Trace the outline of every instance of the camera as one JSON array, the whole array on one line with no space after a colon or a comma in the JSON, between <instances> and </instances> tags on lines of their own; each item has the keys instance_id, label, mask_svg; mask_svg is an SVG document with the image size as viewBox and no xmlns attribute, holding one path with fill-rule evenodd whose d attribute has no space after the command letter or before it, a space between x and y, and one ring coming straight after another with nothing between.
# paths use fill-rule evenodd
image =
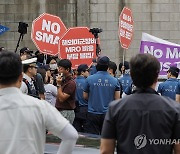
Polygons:
<instances>
[{"instance_id":1,"label":"camera","mask_svg":"<svg viewBox=\"0 0 180 154\"><path fill-rule=\"evenodd\" d=\"M18 31L20 34L27 34L27 30L28 24L27 24L23 22L19 22Z\"/></svg>"},{"instance_id":2,"label":"camera","mask_svg":"<svg viewBox=\"0 0 180 154\"><path fill-rule=\"evenodd\" d=\"M94 36L94 34L101 33L103 30L100 28L93 28L88 31L91 32Z\"/></svg>"}]
</instances>

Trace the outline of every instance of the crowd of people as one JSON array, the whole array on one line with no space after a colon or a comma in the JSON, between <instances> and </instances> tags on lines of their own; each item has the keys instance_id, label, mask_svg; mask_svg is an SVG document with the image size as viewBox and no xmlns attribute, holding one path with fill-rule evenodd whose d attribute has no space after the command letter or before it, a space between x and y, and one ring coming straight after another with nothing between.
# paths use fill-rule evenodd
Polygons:
<instances>
[{"instance_id":1,"label":"crowd of people","mask_svg":"<svg viewBox=\"0 0 180 154\"><path fill-rule=\"evenodd\" d=\"M0 101L5 101L10 102L10 98L15 102L9 110L15 113L16 123L26 120L31 121L36 124L30 127L29 123L26 127L27 121L22 127L18 126L18 132L28 127L35 128L39 133L31 131L31 135L39 135L37 141L41 140L43 142L36 143L39 148L40 146L42 151L42 145L45 139L45 134L41 133L47 130L58 136L64 141L61 148L60 153L71 153L73 147L77 139L77 131L79 132L102 135L101 148L101 153L114 153L115 145L117 139L117 153L129 153L125 150L130 150L130 153L136 153L133 144L129 145L133 141L134 135L146 133L152 138L153 130L163 127L170 131L165 135L168 139L175 132L175 138L180 137L176 130L179 126L179 110L178 102L180 102L180 81L177 79L179 74L179 69L172 65L167 72L167 80L155 88L158 80L158 74L160 70L159 62L153 56L146 54L139 54L131 59L130 63L126 61L119 64L119 68L120 76L117 76L117 65L106 56L101 56L94 59L90 67L86 64L80 64L77 69L72 69L72 64L70 60L66 59L59 59L58 57L45 55L38 51L34 52L25 47L20 50L19 55L6 51L1 51L0 56L0 96L8 90L6 88L11 87L10 92L0 98ZM23 111L19 108L13 111L13 105L18 106L23 106ZM163 132L157 131L156 136L163 137ZM20 91L27 95L23 95L16 89L12 89L13 86L20 88ZM151 118L154 123L151 130L147 129L151 126ZM164 117L165 113L171 120L167 121ZM34 121L28 119L26 114L29 114ZM153 151L158 151L156 147L152 146ZM36 114L31 116L30 110ZM168 146L166 150L172 150ZM166 97L159 97L158 94L164 96ZM27 119L22 118L25 114ZM10 58L14 60L10 63ZM5 87L4 92L1 87ZM14 92L18 96L13 96ZM27 106L29 111L25 110ZM24 132L24 138L27 137ZM164 150L160 148L161 153ZM68 152L62 152L62 149ZM23 101L27 102L23 105ZM162 124L158 123L162 120ZM16 147L12 147L11 151ZM23 70L23 75L20 74ZM4 112L4 115L9 114ZM67 146L71 147L68 150ZM73 129L72 124L76 130Z\"/></svg>"}]
</instances>

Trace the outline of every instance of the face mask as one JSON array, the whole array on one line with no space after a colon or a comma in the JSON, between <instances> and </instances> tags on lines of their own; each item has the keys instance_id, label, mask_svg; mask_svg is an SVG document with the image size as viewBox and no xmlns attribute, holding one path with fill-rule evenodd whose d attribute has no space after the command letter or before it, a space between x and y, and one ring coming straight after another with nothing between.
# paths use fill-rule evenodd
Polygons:
<instances>
[{"instance_id":1,"label":"face mask","mask_svg":"<svg viewBox=\"0 0 180 154\"><path fill-rule=\"evenodd\" d=\"M57 64L49 64L50 68L50 70L54 70L57 69Z\"/></svg>"}]
</instances>

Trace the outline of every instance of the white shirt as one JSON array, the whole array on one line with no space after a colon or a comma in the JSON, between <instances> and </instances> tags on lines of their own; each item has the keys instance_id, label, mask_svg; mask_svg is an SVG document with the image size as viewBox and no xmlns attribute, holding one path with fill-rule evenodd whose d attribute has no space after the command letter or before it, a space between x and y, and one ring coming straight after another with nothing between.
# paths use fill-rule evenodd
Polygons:
<instances>
[{"instance_id":1,"label":"white shirt","mask_svg":"<svg viewBox=\"0 0 180 154\"><path fill-rule=\"evenodd\" d=\"M57 87L51 84L44 84L45 91L44 95L45 93L45 100L54 106L55 106L57 94Z\"/></svg>"},{"instance_id":2,"label":"white shirt","mask_svg":"<svg viewBox=\"0 0 180 154\"><path fill-rule=\"evenodd\" d=\"M60 137L60 133L63 129L68 123L68 121L51 105L47 101L39 100L33 97L23 94L19 89L14 87L15 88L8 88L0 89L0 124L1 128L0 135L0 153L5 154L43 154L44 152L45 139L46 135L45 133L47 129L55 135Z\"/></svg>"}]
</instances>

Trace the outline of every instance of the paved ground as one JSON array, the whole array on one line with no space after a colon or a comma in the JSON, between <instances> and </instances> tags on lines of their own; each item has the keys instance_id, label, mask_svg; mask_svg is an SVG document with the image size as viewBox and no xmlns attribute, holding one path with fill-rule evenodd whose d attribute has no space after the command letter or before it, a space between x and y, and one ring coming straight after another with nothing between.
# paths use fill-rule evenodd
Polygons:
<instances>
[{"instance_id":1,"label":"paved ground","mask_svg":"<svg viewBox=\"0 0 180 154\"><path fill-rule=\"evenodd\" d=\"M88 148L77 146L76 146L73 152L73 154L99 154L100 153L99 150L100 149ZM45 154L56 154L58 150L58 148L59 146L55 144L46 144L45 149Z\"/></svg>"}]
</instances>

